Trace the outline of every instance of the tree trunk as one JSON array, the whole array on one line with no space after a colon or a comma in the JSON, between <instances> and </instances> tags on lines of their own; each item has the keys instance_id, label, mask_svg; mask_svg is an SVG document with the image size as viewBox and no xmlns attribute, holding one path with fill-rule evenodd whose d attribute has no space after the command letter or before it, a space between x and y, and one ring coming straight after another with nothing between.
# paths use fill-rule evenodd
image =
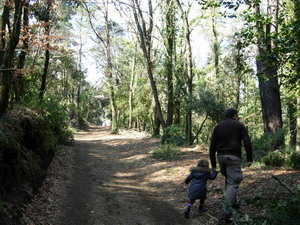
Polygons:
<instances>
[{"instance_id":1,"label":"tree trunk","mask_svg":"<svg viewBox=\"0 0 300 225\"><path fill-rule=\"evenodd\" d=\"M212 17L212 27L213 39L212 48L213 52L214 60L215 76L218 81L219 73L219 63L220 49L218 40L218 36L216 26L216 17L215 8L213 8ZM218 94L219 96L219 93Z\"/></svg>"},{"instance_id":2,"label":"tree trunk","mask_svg":"<svg viewBox=\"0 0 300 225\"><path fill-rule=\"evenodd\" d=\"M132 119L133 103L134 91L135 71L136 63L136 59L137 49L135 44L135 49L133 58L131 74L130 83L129 98L128 103L129 101L129 119L128 126L130 130L132 127Z\"/></svg>"},{"instance_id":3,"label":"tree trunk","mask_svg":"<svg viewBox=\"0 0 300 225\"><path fill-rule=\"evenodd\" d=\"M105 31L106 41L105 45L106 51L106 56L107 66L106 73L105 73L108 79L109 90L110 94L110 101L112 118L111 131L112 134L118 133L117 113L117 109L115 95L115 91L113 79L113 68L111 52L111 44L110 27L110 23L108 19L108 1L106 1L105 12L104 19L105 17Z\"/></svg>"},{"instance_id":4,"label":"tree trunk","mask_svg":"<svg viewBox=\"0 0 300 225\"><path fill-rule=\"evenodd\" d=\"M153 136L156 137L160 135L160 120L158 116L157 108L155 106L153 110L154 111L153 126Z\"/></svg>"},{"instance_id":5,"label":"tree trunk","mask_svg":"<svg viewBox=\"0 0 300 225\"><path fill-rule=\"evenodd\" d=\"M193 140L192 133L192 113L190 105L193 94L193 73L192 54L190 38L190 29L186 12L184 12L179 1L180 0L173 0L179 11L181 15L183 21L184 31L186 52L187 66L187 84L186 82L187 87L186 106L186 143L191 146Z\"/></svg>"},{"instance_id":6,"label":"tree trunk","mask_svg":"<svg viewBox=\"0 0 300 225\"><path fill-rule=\"evenodd\" d=\"M240 98L241 85L243 73L242 57L241 52L241 44L239 40L236 46L237 52L237 54L235 56L235 61L236 67L235 72L237 76L236 96L236 100L235 107L236 110L239 111L240 103Z\"/></svg>"},{"instance_id":7,"label":"tree trunk","mask_svg":"<svg viewBox=\"0 0 300 225\"><path fill-rule=\"evenodd\" d=\"M9 27L9 23L10 11L9 2L10 1L6 0L4 5L3 7L3 11L1 19L0 42L0 65L2 65L6 42L5 38L6 34L6 27L10 28Z\"/></svg>"},{"instance_id":8,"label":"tree trunk","mask_svg":"<svg viewBox=\"0 0 300 225\"><path fill-rule=\"evenodd\" d=\"M294 1L294 6L295 4L294 11L295 23L294 27L299 27L295 29L296 35L297 53L297 59L295 63L296 71L297 75L300 76L300 30L299 26L300 22L300 5L299 1ZM296 136L294 138L296 138L296 150L300 152L300 132L297 132L298 131L300 130L300 117L298 113L298 117L296 119L295 123L296 128L296 133L294 133L292 134ZM299 109L300 101L300 97L296 95L295 100L298 112L299 112L300 108ZM291 138L291 143L295 142L293 141L291 136Z\"/></svg>"},{"instance_id":9,"label":"tree trunk","mask_svg":"<svg viewBox=\"0 0 300 225\"><path fill-rule=\"evenodd\" d=\"M13 67L14 56L15 50L19 41L21 25L22 9L23 5L23 1L19 0L15 0L15 8L14 19L13 30L4 52L2 64L0 68L3 69L9 69ZM0 92L0 114L4 114L7 110L9 101L9 94L11 78L11 73L13 73L9 70L7 70L2 72L2 86Z\"/></svg>"},{"instance_id":10,"label":"tree trunk","mask_svg":"<svg viewBox=\"0 0 300 225\"><path fill-rule=\"evenodd\" d=\"M257 22L257 30L260 35L260 39L257 47L256 56L257 75L258 77L262 110L264 128L264 132L268 132L275 133L282 128L282 115L279 83L278 85L277 69L275 65L270 59L266 60L267 53L271 53L274 46L271 37L271 27L277 24L277 21L273 21L273 25L267 24L265 28L263 26L260 22ZM255 7L257 15L260 15L260 6L257 4ZM281 145L283 140L278 140L277 145ZM272 12L272 9L276 10L276 6L273 6L273 8L268 12ZM267 37L264 40L263 37Z\"/></svg>"},{"instance_id":11,"label":"tree trunk","mask_svg":"<svg viewBox=\"0 0 300 225\"><path fill-rule=\"evenodd\" d=\"M44 96L46 89L46 83L48 71L50 58L50 52L48 48L45 52L45 59L43 72L42 77L40 91L39 96L40 102L42 102L44 98Z\"/></svg>"},{"instance_id":12,"label":"tree trunk","mask_svg":"<svg viewBox=\"0 0 300 225\"><path fill-rule=\"evenodd\" d=\"M25 37L23 40L23 47L18 59L18 66L17 66L20 70L24 68L26 56L27 56L27 52L29 48L28 42L29 40L28 34L29 18L29 4L30 0L25 0L24 3L23 22L23 37ZM23 82L23 76L25 76L21 73L22 74L18 74L14 79L14 84L15 100L18 104L20 101L24 91Z\"/></svg>"},{"instance_id":13,"label":"tree trunk","mask_svg":"<svg viewBox=\"0 0 300 225\"><path fill-rule=\"evenodd\" d=\"M154 97L156 112L161 124L164 128L166 123L165 122L163 116L159 99L158 94L156 83L153 74L153 62L151 58L152 39L151 34L152 36L153 22L153 17L152 4L151 0L148 0L149 12L149 27L150 28L146 29L146 22L144 21L141 9L139 8L139 4L137 0L132 0L133 2L133 11L134 17L138 31L140 44L146 61L148 78L149 78L153 96Z\"/></svg>"},{"instance_id":14,"label":"tree trunk","mask_svg":"<svg viewBox=\"0 0 300 225\"><path fill-rule=\"evenodd\" d=\"M40 90L39 97L40 102L42 102L44 98L44 96L46 89L46 84L48 71L50 59L50 49L49 51L50 45L50 41L49 39L51 26L50 28L50 11L52 8L52 0L48 0L47 3L47 9L45 17L45 24L46 22L45 28L46 42L45 59L43 72L42 77Z\"/></svg>"},{"instance_id":15,"label":"tree trunk","mask_svg":"<svg viewBox=\"0 0 300 225\"><path fill-rule=\"evenodd\" d=\"M166 11L167 9L165 20L166 18L166 28L164 41L167 53L165 65L167 77L167 115L166 126L169 126L173 124L174 104L174 100L173 79L173 58L174 52L175 34L176 30L175 25L175 10L172 4L171 3L172 0L167 0L166 3Z\"/></svg>"},{"instance_id":16,"label":"tree trunk","mask_svg":"<svg viewBox=\"0 0 300 225\"><path fill-rule=\"evenodd\" d=\"M103 11L104 15L105 23L105 38L103 38L101 34L97 31L92 22L92 16L87 4L83 1L82 0L82 5L86 11L87 11L88 15L89 22L93 31L97 37L103 44L105 48L106 54L106 63L107 63L106 67L105 74L108 80L109 89L110 97L110 102L112 118L111 119L111 133L117 133L118 131L117 113L117 109L115 95L115 91L113 79L113 68L111 50L111 44L110 27L110 23L108 19L108 4L109 4L108 0L104 1L105 7Z\"/></svg>"},{"instance_id":17,"label":"tree trunk","mask_svg":"<svg viewBox=\"0 0 300 225\"><path fill-rule=\"evenodd\" d=\"M290 146L295 147L297 143L297 115L296 117L297 109L297 100L298 99L294 98L290 100L289 99L288 106L288 117L289 121L290 135Z\"/></svg>"}]
</instances>

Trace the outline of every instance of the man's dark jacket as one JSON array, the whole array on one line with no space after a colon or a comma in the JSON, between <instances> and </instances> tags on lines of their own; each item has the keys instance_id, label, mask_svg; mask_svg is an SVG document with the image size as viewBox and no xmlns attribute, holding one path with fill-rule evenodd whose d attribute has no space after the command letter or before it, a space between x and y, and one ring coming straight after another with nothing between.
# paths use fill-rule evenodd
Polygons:
<instances>
[{"instance_id":1,"label":"man's dark jacket","mask_svg":"<svg viewBox=\"0 0 300 225\"><path fill-rule=\"evenodd\" d=\"M241 157L241 145L242 147L241 141L243 141L245 148L248 162L252 162L252 148L251 143L246 127L240 122L230 118L227 118L218 124L215 128L212 135L210 149L210 155L211 165L214 169L216 166L216 151L218 155L232 155L236 156Z\"/></svg>"}]
</instances>

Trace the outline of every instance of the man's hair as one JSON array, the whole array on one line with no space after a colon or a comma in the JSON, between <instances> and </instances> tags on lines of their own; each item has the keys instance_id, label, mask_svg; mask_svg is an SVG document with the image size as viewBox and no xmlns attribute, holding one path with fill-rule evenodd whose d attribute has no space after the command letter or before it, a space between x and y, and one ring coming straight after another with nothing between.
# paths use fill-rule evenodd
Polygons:
<instances>
[{"instance_id":1,"label":"man's hair","mask_svg":"<svg viewBox=\"0 0 300 225\"><path fill-rule=\"evenodd\" d=\"M198 162L198 166L201 167L209 167L209 162L206 160L201 160L199 161Z\"/></svg>"},{"instance_id":2,"label":"man's hair","mask_svg":"<svg viewBox=\"0 0 300 225\"><path fill-rule=\"evenodd\" d=\"M231 108L227 110L225 114L225 117L228 118L233 118L235 114L236 116L237 112L235 109Z\"/></svg>"}]
</instances>

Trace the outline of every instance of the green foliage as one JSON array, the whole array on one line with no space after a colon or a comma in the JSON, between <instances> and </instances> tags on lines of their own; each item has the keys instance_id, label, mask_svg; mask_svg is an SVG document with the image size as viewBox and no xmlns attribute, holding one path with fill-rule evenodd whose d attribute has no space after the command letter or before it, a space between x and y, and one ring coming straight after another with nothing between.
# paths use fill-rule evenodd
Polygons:
<instances>
[{"instance_id":1,"label":"green foliage","mask_svg":"<svg viewBox=\"0 0 300 225\"><path fill-rule=\"evenodd\" d=\"M255 160L258 163L264 163L265 165L272 166L283 166L285 165L293 167L297 169L300 169L300 153L296 152L294 147L286 146L282 146L281 145L280 150L274 150L274 145L275 147L277 141L282 139L285 134L285 130L279 130L278 132L274 134L270 133L266 133L261 136L260 138L256 139L253 140L253 145Z\"/></svg>"},{"instance_id":2,"label":"green foliage","mask_svg":"<svg viewBox=\"0 0 300 225\"><path fill-rule=\"evenodd\" d=\"M224 118L224 113L227 107L225 105L223 100L218 100L216 96L210 91L206 90L202 90L201 86L200 88L199 86L198 95L196 98L194 98L191 104L191 108L196 112L202 115L208 115L213 121L218 122Z\"/></svg>"},{"instance_id":3,"label":"green foliage","mask_svg":"<svg viewBox=\"0 0 300 225\"><path fill-rule=\"evenodd\" d=\"M291 154L290 159L289 165L295 168L300 169L300 153L296 152L295 152Z\"/></svg>"},{"instance_id":4,"label":"green foliage","mask_svg":"<svg viewBox=\"0 0 300 225\"><path fill-rule=\"evenodd\" d=\"M285 134L285 130L280 130L275 133L276 134L270 133L265 133L260 137L252 141L254 152L255 159L259 161L261 158L265 156L269 153L273 151L275 147L278 140L282 140Z\"/></svg>"},{"instance_id":5,"label":"green foliage","mask_svg":"<svg viewBox=\"0 0 300 225\"><path fill-rule=\"evenodd\" d=\"M58 141L58 143L63 143L70 140L72 137L72 132L69 128L68 123L69 123L69 119L67 113L67 108L57 102L51 101L49 98L48 100L43 102L40 109L42 111L42 115L43 117L48 123L52 132L54 133Z\"/></svg>"},{"instance_id":6,"label":"green foliage","mask_svg":"<svg viewBox=\"0 0 300 225\"><path fill-rule=\"evenodd\" d=\"M63 144L72 141L73 133L73 132L69 127L69 121L68 110L66 105L63 105L56 101L50 98L46 98L42 103L36 102L31 102L30 107L36 110L42 117L46 122L49 127L49 131L51 131L55 136L57 143L59 143Z\"/></svg>"},{"instance_id":7,"label":"green foliage","mask_svg":"<svg viewBox=\"0 0 300 225\"><path fill-rule=\"evenodd\" d=\"M268 218L268 222L267 224L273 225L277 225L286 224L287 220L289 225L296 225L300 224L300 188L299 185L295 195L291 196L276 203L274 207L270 208L267 214Z\"/></svg>"},{"instance_id":8,"label":"green foliage","mask_svg":"<svg viewBox=\"0 0 300 225\"><path fill-rule=\"evenodd\" d=\"M171 125L164 129L163 134L163 139L167 145L168 144L179 146L184 144L185 142L184 135L184 131L182 127L182 126Z\"/></svg>"},{"instance_id":9,"label":"green foliage","mask_svg":"<svg viewBox=\"0 0 300 225\"><path fill-rule=\"evenodd\" d=\"M177 146L171 145L165 144L167 145L162 145L157 149L155 149L152 153L152 158L157 159L170 160L175 159L181 154L182 154L181 150L176 147Z\"/></svg>"},{"instance_id":10,"label":"green foliage","mask_svg":"<svg viewBox=\"0 0 300 225\"><path fill-rule=\"evenodd\" d=\"M267 155L262 158L262 160L266 165L271 166L275 166L279 167L284 165L285 163L285 158L283 153L282 153L278 150L271 152Z\"/></svg>"}]
</instances>

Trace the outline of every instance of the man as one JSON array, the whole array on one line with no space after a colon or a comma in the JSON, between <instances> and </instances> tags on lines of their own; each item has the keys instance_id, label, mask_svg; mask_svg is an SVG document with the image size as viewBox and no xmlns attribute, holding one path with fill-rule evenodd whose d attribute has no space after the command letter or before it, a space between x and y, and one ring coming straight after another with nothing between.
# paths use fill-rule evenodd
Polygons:
<instances>
[{"instance_id":1,"label":"man","mask_svg":"<svg viewBox=\"0 0 300 225\"><path fill-rule=\"evenodd\" d=\"M210 155L211 165L214 170L216 167L216 152L217 154L221 172L225 179L225 196L226 202L221 221L226 222L230 222L231 213L233 208L238 208L239 206L236 199L236 194L240 183L243 179L241 168L241 152L242 140L245 147L247 158L247 165L250 166L252 162L252 148L250 139L246 128L243 124L238 121L238 117L236 109L228 109L225 115L226 119L220 122L214 129L211 140L210 150Z\"/></svg>"}]
</instances>

